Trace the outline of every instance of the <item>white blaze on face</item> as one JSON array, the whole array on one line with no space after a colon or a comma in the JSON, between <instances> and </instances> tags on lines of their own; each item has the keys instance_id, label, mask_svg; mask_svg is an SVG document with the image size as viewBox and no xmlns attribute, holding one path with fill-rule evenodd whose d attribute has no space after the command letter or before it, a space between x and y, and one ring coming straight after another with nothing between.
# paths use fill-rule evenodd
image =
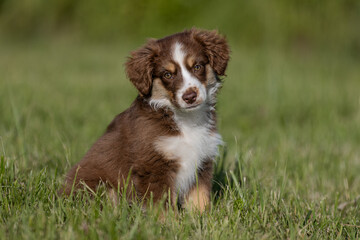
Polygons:
<instances>
[{"instance_id":1,"label":"white blaze on face","mask_svg":"<svg viewBox=\"0 0 360 240\"><path fill-rule=\"evenodd\" d=\"M177 42L176 42L174 46L173 53L173 58L176 63L180 66L183 80L183 84L176 94L176 99L181 108L187 108L190 106L199 105L205 101L206 97L206 89L204 85L194 76L189 72L185 65L185 60L186 54L183 50L183 48L181 44ZM191 104L187 104L182 98L183 94L190 88L193 88L198 90L197 95L198 93L195 103Z\"/></svg>"}]
</instances>

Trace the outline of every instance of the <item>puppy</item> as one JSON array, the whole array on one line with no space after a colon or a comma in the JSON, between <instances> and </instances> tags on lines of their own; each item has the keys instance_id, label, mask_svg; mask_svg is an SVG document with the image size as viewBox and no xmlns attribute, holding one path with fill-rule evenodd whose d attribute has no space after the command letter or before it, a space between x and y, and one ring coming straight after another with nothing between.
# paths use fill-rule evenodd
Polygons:
<instances>
[{"instance_id":1,"label":"puppy","mask_svg":"<svg viewBox=\"0 0 360 240\"><path fill-rule=\"evenodd\" d=\"M218 145L222 144L221 136L217 133L215 108L217 92L222 84L218 76L224 76L229 58L229 48L225 39L215 31L210 31L191 29L158 40L150 39L146 45L132 53L126 64L127 75L139 92L138 96L129 108L120 114L111 122L103 136L98 139L81 161L74 166L67 174L63 192L68 195L85 184L89 188L95 191L100 182L104 182L109 189L124 189L125 182L129 179L137 198L147 201L151 198L154 202L158 202L165 194L172 206L180 204L184 207L194 208L203 211L209 203L212 184L213 163L218 152Z\"/></svg>"}]
</instances>

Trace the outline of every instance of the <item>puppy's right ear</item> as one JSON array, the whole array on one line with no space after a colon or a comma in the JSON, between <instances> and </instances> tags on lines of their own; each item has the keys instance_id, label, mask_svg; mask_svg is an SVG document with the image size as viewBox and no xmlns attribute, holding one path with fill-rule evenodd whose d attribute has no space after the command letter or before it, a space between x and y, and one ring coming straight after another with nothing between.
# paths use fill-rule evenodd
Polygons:
<instances>
[{"instance_id":1,"label":"puppy's right ear","mask_svg":"<svg viewBox=\"0 0 360 240\"><path fill-rule=\"evenodd\" d=\"M151 38L146 45L139 49L131 53L131 55L126 63L126 69L127 75L131 81L138 90L141 96L145 97L149 95L151 91L152 83L152 77L154 66L154 58L158 53L158 47L155 40Z\"/></svg>"}]
</instances>

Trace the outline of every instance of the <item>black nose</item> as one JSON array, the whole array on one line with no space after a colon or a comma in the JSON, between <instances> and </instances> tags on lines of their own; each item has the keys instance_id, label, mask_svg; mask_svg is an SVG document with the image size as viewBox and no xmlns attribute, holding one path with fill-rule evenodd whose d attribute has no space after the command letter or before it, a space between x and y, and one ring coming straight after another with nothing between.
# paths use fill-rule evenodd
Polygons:
<instances>
[{"instance_id":1,"label":"black nose","mask_svg":"<svg viewBox=\"0 0 360 240\"><path fill-rule=\"evenodd\" d=\"M195 102L197 97L197 93L195 91L191 90L192 91L188 91L183 94L182 98L187 104L191 104Z\"/></svg>"}]
</instances>

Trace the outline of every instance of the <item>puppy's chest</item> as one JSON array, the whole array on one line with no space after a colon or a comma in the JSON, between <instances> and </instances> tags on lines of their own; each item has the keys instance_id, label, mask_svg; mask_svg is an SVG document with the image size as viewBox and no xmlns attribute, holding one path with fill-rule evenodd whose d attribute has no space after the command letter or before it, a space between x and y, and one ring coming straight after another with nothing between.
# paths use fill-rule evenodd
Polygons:
<instances>
[{"instance_id":1,"label":"puppy's chest","mask_svg":"<svg viewBox=\"0 0 360 240\"><path fill-rule=\"evenodd\" d=\"M169 159L179 161L179 167L175 181L177 190L180 195L184 195L194 183L196 179L196 171L201 168L204 162L208 160L212 161L216 156L218 152L218 145L222 144L221 136L217 133L212 131L206 126L193 126L184 124L179 126L180 132L179 136L161 137L155 142L156 149Z\"/></svg>"}]
</instances>

